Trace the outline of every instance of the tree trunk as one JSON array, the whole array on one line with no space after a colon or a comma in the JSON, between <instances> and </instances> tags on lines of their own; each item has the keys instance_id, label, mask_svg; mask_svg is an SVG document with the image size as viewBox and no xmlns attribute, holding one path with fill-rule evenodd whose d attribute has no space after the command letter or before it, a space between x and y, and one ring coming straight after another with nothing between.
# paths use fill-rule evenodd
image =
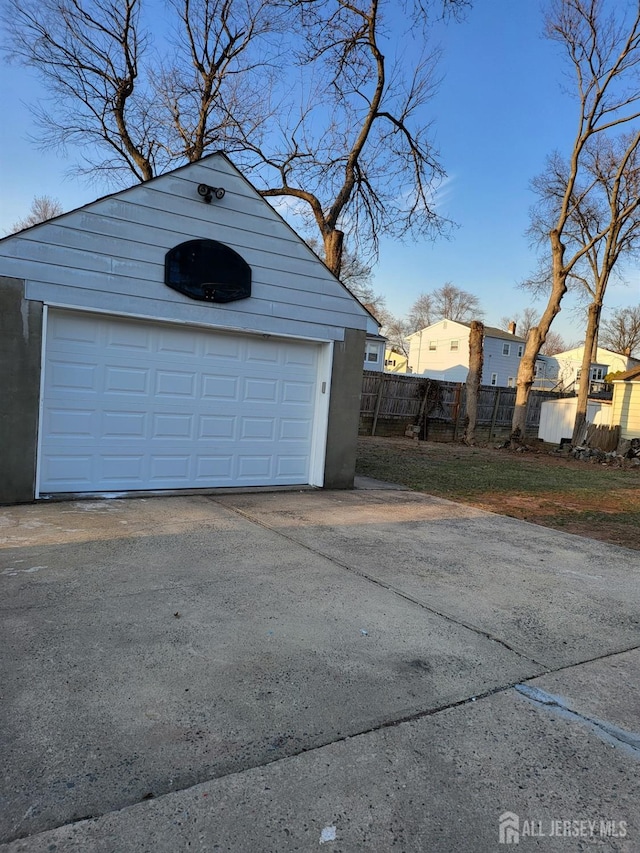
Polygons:
<instances>
[{"instance_id":1,"label":"tree trunk","mask_svg":"<svg viewBox=\"0 0 640 853\"><path fill-rule=\"evenodd\" d=\"M323 238L325 257L325 263L332 273L339 278L341 273L343 250L343 245L344 233L337 229L327 231L323 234Z\"/></svg>"},{"instance_id":2,"label":"tree trunk","mask_svg":"<svg viewBox=\"0 0 640 853\"><path fill-rule=\"evenodd\" d=\"M579 388L577 398L577 406L572 439L572 445L578 445L583 441L584 430L587 420L587 412L591 378L590 371L591 363L597 359L593 353L597 353L597 339L602 305L593 301L589 306L588 317L581 369Z\"/></svg>"},{"instance_id":3,"label":"tree trunk","mask_svg":"<svg viewBox=\"0 0 640 853\"><path fill-rule=\"evenodd\" d=\"M475 436L479 395L483 366L483 349L484 327L483 323L479 321L472 321L470 326L469 349L469 370L466 381L466 411L467 411L465 432L463 436L463 442L468 445L475 445L476 441Z\"/></svg>"},{"instance_id":4,"label":"tree trunk","mask_svg":"<svg viewBox=\"0 0 640 853\"><path fill-rule=\"evenodd\" d=\"M552 257L552 287L548 302L537 326L532 328L529 333L517 375L517 387L511 437L512 442L518 442L524 439L526 431L526 414L528 398L535 378L535 363L541 348L545 341L554 317L559 313L562 299L567 290L566 278L567 274L563 264L565 246L561 241L559 231L555 229L550 232L550 238Z\"/></svg>"}]
</instances>

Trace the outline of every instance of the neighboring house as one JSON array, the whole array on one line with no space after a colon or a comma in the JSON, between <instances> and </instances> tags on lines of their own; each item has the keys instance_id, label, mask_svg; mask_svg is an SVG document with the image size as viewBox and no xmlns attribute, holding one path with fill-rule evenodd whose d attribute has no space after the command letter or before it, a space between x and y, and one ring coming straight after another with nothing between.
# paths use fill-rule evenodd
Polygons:
<instances>
[{"instance_id":1,"label":"neighboring house","mask_svg":"<svg viewBox=\"0 0 640 853\"><path fill-rule=\"evenodd\" d=\"M458 382L466 382L469 366L469 346L470 324L448 320L442 320L409 336L409 367L414 374L426 376L430 378ZM484 360L481 384L502 387L515 387L518 370L526 340L515 335L515 324L512 324L512 331L507 332L497 328L485 326L484 339Z\"/></svg>"},{"instance_id":2,"label":"neighboring house","mask_svg":"<svg viewBox=\"0 0 640 853\"><path fill-rule=\"evenodd\" d=\"M409 372L408 367L408 357L402 353L396 352L393 348L387 347L385 352L384 371L390 373L394 373L405 374Z\"/></svg>"},{"instance_id":3,"label":"neighboring house","mask_svg":"<svg viewBox=\"0 0 640 853\"><path fill-rule=\"evenodd\" d=\"M546 358L549 364L549 376L555 376L557 390L572 391L577 391L579 387L584 349L583 345ZM624 372L639 364L638 360L622 354L598 347L596 353L596 359L590 365L590 382L596 384L604 382L605 378L609 373Z\"/></svg>"},{"instance_id":4,"label":"neighboring house","mask_svg":"<svg viewBox=\"0 0 640 853\"><path fill-rule=\"evenodd\" d=\"M378 335L368 332L366 337L364 361L364 369L372 371L383 371L384 367L385 357L386 338L378 334ZM376 322L374 318L371 319Z\"/></svg>"},{"instance_id":5,"label":"neighboring house","mask_svg":"<svg viewBox=\"0 0 640 853\"><path fill-rule=\"evenodd\" d=\"M20 502L63 493L112 493L239 486L309 485L348 488L353 483L365 336L379 334L373 318L223 154L218 153L0 240L0 394L5 402L0 420L0 502Z\"/></svg>"},{"instance_id":6,"label":"neighboring house","mask_svg":"<svg viewBox=\"0 0 640 853\"><path fill-rule=\"evenodd\" d=\"M640 438L640 364L620 375L613 380L612 417L611 422L614 426L620 424L620 439Z\"/></svg>"}]
</instances>

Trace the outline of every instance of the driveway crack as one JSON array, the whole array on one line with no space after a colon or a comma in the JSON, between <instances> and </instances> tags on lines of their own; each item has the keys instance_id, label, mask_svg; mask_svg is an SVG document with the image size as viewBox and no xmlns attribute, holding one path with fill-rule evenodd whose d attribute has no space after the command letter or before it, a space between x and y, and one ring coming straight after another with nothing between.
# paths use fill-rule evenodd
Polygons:
<instances>
[{"instance_id":1,"label":"driveway crack","mask_svg":"<svg viewBox=\"0 0 640 853\"><path fill-rule=\"evenodd\" d=\"M303 542L298 539L271 526L251 514L236 507L225 503L220 505L236 513L247 520L328 561L336 566L349 572L417 606L426 611L442 618L451 623L471 631L501 646L510 652L541 669L540 675L549 673L552 669L545 664L526 654L492 633L429 605L425 601L406 592L400 588L336 558ZM220 503L215 498L211 497L212 502Z\"/></svg>"}]
</instances>

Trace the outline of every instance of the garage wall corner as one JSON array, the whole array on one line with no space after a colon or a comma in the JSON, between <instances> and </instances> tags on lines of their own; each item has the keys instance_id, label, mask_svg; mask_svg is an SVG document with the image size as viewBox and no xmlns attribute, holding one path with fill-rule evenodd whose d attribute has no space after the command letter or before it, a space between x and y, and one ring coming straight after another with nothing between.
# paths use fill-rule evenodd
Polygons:
<instances>
[{"instance_id":1,"label":"garage wall corner","mask_svg":"<svg viewBox=\"0 0 640 853\"><path fill-rule=\"evenodd\" d=\"M43 306L40 302L29 301L24 298L24 281L0 275L0 417L0 503L13 503L28 502L35 499L35 485L42 340Z\"/></svg>"},{"instance_id":2,"label":"garage wall corner","mask_svg":"<svg viewBox=\"0 0 640 853\"><path fill-rule=\"evenodd\" d=\"M346 329L343 341L334 345L326 453L325 462L324 487L332 489L349 489L353 487L355 468L366 332L360 330Z\"/></svg>"}]
</instances>

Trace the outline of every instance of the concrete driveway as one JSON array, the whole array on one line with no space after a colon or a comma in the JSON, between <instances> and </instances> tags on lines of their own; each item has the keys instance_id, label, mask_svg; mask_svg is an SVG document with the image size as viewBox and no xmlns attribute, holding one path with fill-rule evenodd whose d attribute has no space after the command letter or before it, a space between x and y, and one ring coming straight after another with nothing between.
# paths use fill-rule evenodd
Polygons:
<instances>
[{"instance_id":1,"label":"concrete driveway","mask_svg":"<svg viewBox=\"0 0 640 853\"><path fill-rule=\"evenodd\" d=\"M640 851L640 555L633 551L561 533L416 493L367 484L353 492L314 491L71 502L0 509L2 801L0 805L0 851L250 851L430 851L479 853L504 850L502 842L519 840L522 850Z\"/></svg>"}]
</instances>

